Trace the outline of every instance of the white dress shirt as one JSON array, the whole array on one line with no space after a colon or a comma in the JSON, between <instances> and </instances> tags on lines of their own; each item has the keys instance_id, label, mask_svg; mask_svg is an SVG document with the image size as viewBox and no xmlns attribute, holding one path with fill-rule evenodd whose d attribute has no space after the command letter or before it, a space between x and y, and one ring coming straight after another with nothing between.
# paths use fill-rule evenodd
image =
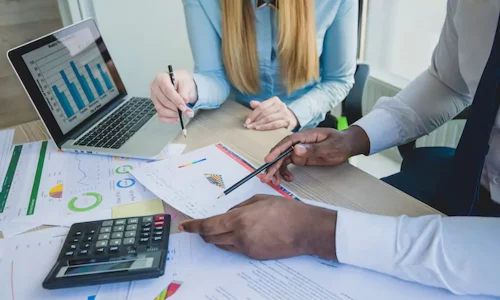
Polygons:
<instances>
[{"instance_id":1,"label":"white dress shirt","mask_svg":"<svg viewBox=\"0 0 500 300\"><path fill-rule=\"evenodd\" d=\"M378 216L349 211L342 211L338 214L336 244L339 261L389 274L407 280L447 289L456 294L483 294L500 296L500 218L456 217L444 217L434 215L415 218L404 216L396 217ZM371 146L370 152L374 153L410 141L427 134L454 117L471 103L492 48L500 12L500 0L449 0L446 20L429 69L419 76L395 97L381 99L370 113L354 124L364 129L369 137ZM491 136L490 149L486 162L483 183L491 192L493 199L500 203L499 177L500 173L500 117L497 117L496 124Z\"/></svg>"}]
</instances>

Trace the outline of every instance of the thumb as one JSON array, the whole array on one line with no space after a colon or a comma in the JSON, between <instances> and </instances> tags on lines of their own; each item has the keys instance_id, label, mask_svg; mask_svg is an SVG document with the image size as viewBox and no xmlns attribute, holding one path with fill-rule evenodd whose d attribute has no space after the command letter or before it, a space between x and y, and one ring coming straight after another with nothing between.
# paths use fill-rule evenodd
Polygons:
<instances>
[{"instance_id":1,"label":"thumb","mask_svg":"<svg viewBox=\"0 0 500 300\"><path fill-rule=\"evenodd\" d=\"M259 106L260 102L258 101L252 100L250 103L250 107L253 109L257 108Z\"/></svg>"},{"instance_id":2,"label":"thumb","mask_svg":"<svg viewBox=\"0 0 500 300\"><path fill-rule=\"evenodd\" d=\"M294 153L299 156L307 156L311 155L316 152L317 149L317 145L313 144L297 144L294 148Z\"/></svg>"}]
</instances>

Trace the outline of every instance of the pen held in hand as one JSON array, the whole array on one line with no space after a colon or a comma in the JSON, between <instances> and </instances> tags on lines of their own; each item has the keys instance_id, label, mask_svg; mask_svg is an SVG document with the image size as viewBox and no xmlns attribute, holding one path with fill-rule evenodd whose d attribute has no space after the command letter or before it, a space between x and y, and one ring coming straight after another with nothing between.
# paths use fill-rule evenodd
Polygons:
<instances>
[{"instance_id":1,"label":"pen held in hand","mask_svg":"<svg viewBox=\"0 0 500 300\"><path fill-rule=\"evenodd\" d=\"M182 113L180 109L178 109L179 118L183 135L185 136L183 137L187 137L187 129L185 129L184 122L183 123ZM172 84L177 91L174 74L173 67L170 65L168 65L168 70L169 74Z\"/></svg>"},{"instance_id":2,"label":"pen held in hand","mask_svg":"<svg viewBox=\"0 0 500 300\"><path fill-rule=\"evenodd\" d=\"M281 159L293 151L295 145L292 146L282 153L272 161L263 165L259 168L236 183L229 188L224 191L217 199L221 198L227 195L233 191L237 188L245 183L262 172L264 170L268 168Z\"/></svg>"}]
</instances>

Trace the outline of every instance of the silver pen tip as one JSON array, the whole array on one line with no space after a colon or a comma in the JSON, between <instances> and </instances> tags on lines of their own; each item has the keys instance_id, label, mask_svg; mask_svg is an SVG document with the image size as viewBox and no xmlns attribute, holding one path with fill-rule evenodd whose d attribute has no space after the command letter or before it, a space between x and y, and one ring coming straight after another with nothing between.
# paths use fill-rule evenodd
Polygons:
<instances>
[{"instance_id":1,"label":"silver pen tip","mask_svg":"<svg viewBox=\"0 0 500 300\"><path fill-rule=\"evenodd\" d=\"M187 131L188 130L184 129L182 131L184 137L187 137Z\"/></svg>"}]
</instances>

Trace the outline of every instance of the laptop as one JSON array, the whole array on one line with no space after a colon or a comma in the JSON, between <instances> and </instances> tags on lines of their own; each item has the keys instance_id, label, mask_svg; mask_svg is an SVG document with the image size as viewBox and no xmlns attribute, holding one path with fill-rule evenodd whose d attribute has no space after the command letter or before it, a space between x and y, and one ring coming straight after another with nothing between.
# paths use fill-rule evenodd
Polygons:
<instances>
[{"instance_id":1,"label":"laptop","mask_svg":"<svg viewBox=\"0 0 500 300\"><path fill-rule=\"evenodd\" d=\"M151 98L129 96L94 20L87 19L10 50L7 53L8 58L32 103L53 140L61 150L77 152L150 159L155 158L167 144L180 133L180 126L175 124L166 124L159 121Z\"/></svg>"}]
</instances>

